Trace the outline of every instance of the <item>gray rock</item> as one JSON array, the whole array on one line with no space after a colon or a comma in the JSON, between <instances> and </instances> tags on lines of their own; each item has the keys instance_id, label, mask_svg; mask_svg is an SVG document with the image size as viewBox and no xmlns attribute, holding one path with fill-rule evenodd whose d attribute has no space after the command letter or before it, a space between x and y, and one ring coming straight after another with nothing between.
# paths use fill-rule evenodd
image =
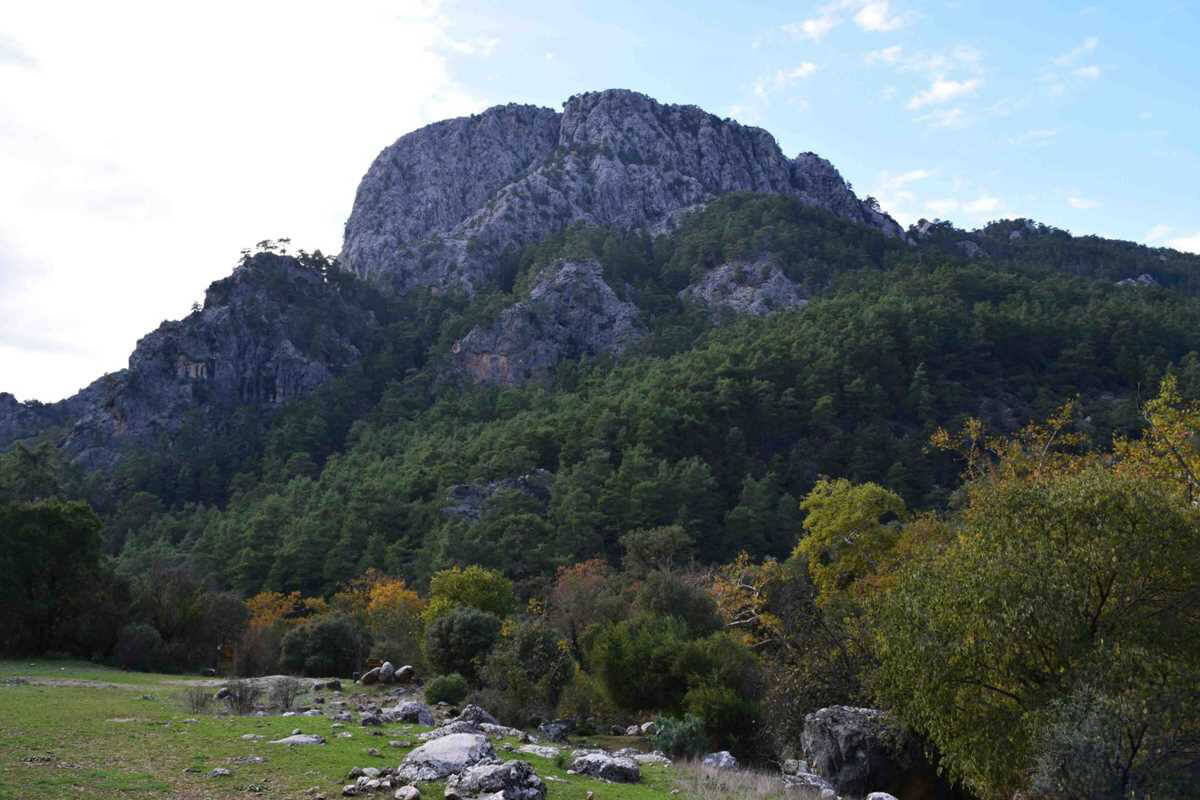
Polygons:
<instances>
[{"instance_id":1,"label":"gray rock","mask_svg":"<svg viewBox=\"0 0 1200 800\"><path fill-rule=\"evenodd\" d=\"M605 753L588 753L574 759L571 765L571 771L610 781L627 783L640 781L640 768L637 762L629 758L613 756Z\"/></svg>"},{"instance_id":2,"label":"gray rock","mask_svg":"<svg viewBox=\"0 0 1200 800\"><path fill-rule=\"evenodd\" d=\"M227 687L222 687L215 693L214 697L217 701L227 699L231 694L231 690Z\"/></svg>"},{"instance_id":3,"label":"gray rock","mask_svg":"<svg viewBox=\"0 0 1200 800\"><path fill-rule=\"evenodd\" d=\"M228 777L232 775L232 770L225 768L215 768L209 772L209 776L213 778L224 777Z\"/></svg>"},{"instance_id":4,"label":"gray rock","mask_svg":"<svg viewBox=\"0 0 1200 800\"><path fill-rule=\"evenodd\" d=\"M714 752L703 756L702 763L706 766L714 767L720 769L738 769L738 764L737 760L733 755L727 751Z\"/></svg>"},{"instance_id":5,"label":"gray rock","mask_svg":"<svg viewBox=\"0 0 1200 800\"><path fill-rule=\"evenodd\" d=\"M955 244L969 259L985 258L989 255L981 246L970 240L961 240Z\"/></svg>"},{"instance_id":6,"label":"gray rock","mask_svg":"<svg viewBox=\"0 0 1200 800\"><path fill-rule=\"evenodd\" d=\"M485 797L489 800L544 800L547 788L527 761L507 761L503 763L481 763L467 768L459 774L450 776L446 783L445 796L446 800L462 800Z\"/></svg>"},{"instance_id":7,"label":"gray rock","mask_svg":"<svg viewBox=\"0 0 1200 800\"><path fill-rule=\"evenodd\" d=\"M504 492L519 492L539 503L544 507L548 504L550 497L550 488L554 478L553 473L540 468L515 478L509 478L487 482L453 485L447 491L447 506L442 508L442 513L449 516L471 521L478 521L485 512L488 502L494 497Z\"/></svg>"},{"instance_id":8,"label":"gray rock","mask_svg":"<svg viewBox=\"0 0 1200 800\"><path fill-rule=\"evenodd\" d=\"M396 789L393 795L394 800L420 800L421 794L418 788L410 784Z\"/></svg>"},{"instance_id":9,"label":"gray rock","mask_svg":"<svg viewBox=\"0 0 1200 800\"><path fill-rule=\"evenodd\" d=\"M118 463L129 445L171 438L187 421L204 432L226 425L233 411L244 408L268 415L291 398L306 394L358 360L377 323L313 271L302 267L296 259L264 252L208 288L203 308L178 321L165 322L138 342L126 369L103 376L73 396L54 405L18 404L8 395L0 395L0 451L14 441L55 425L68 428L60 446L72 461L86 470L107 469ZM314 332L305 321L319 309L322 322Z\"/></svg>"},{"instance_id":10,"label":"gray rock","mask_svg":"<svg viewBox=\"0 0 1200 800\"><path fill-rule=\"evenodd\" d=\"M380 679L381 667L377 667L365 672L358 680L359 685L372 685L378 683Z\"/></svg>"},{"instance_id":11,"label":"gray rock","mask_svg":"<svg viewBox=\"0 0 1200 800\"><path fill-rule=\"evenodd\" d=\"M461 772L468 767L495 756L495 752L486 738L480 734L458 733L437 738L411 751L395 772L396 776L408 782L433 781Z\"/></svg>"},{"instance_id":12,"label":"gray rock","mask_svg":"<svg viewBox=\"0 0 1200 800\"><path fill-rule=\"evenodd\" d=\"M476 382L506 385L519 384L547 374L560 360L607 354L618 355L643 335L636 306L621 300L604 280L601 265L595 261L559 261L547 267L537 279L528 298L504 309L493 324L477 326L451 347L455 365Z\"/></svg>"},{"instance_id":13,"label":"gray rock","mask_svg":"<svg viewBox=\"0 0 1200 800\"><path fill-rule=\"evenodd\" d=\"M358 275L394 284L403 291L418 285L475 290L494 280L501 251L536 241L575 222L660 231L675 225L681 215L727 192L750 191L783 194L902 238L904 233L894 221L860 201L828 162L809 152L788 160L768 132L719 118L693 106L664 105L636 92L614 90L576 95L568 100L561 115L547 109L512 105L493 108L479 115L441 122L406 135L379 155L361 182L345 232L342 257Z\"/></svg>"},{"instance_id":14,"label":"gray rock","mask_svg":"<svg viewBox=\"0 0 1200 800\"><path fill-rule=\"evenodd\" d=\"M638 753L630 756L634 760L641 765L659 765L666 766L672 763L671 759L667 757L662 753L657 751L652 753Z\"/></svg>"},{"instance_id":15,"label":"gray rock","mask_svg":"<svg viewBox=\"0 0 1200 800\"><path fill-rule=\"evenodd\" d=\"M477 726L488 736L494 738L513 738L520 739L525 735L521 730L501 725L496 725L484 722Z\"/></svg>"},{"instance_id":16,"label":"gray rock","mask_svg":"<svg viewBox=\"0 0 1200 800\"><path fill-rule=\"evenodd\" d=\"M249 734L243 734L240 738L246 741L259 741L265 738L261 735L247 733Z\"/></svg>"},{"instance_id":17,"label":"gray rock","mask_svg":"<svg viewBox=\"0 0 1200 800\"><path fill-rule=\"evenodd\" d=\"M418 740L425 742L455 734L474 734L483 735L484 731L480 725L464 720L453 720L430 731L418 735Z\"/></svg>"},{"instance_id":18,"label":"gray rock","mask_svg":"<svg viewBox=\"0 0 1200 800\"><path fill-rule=\"evenodd\" d=\"M485 723L492 725L499 725L498 720L484 709L474 704L467 704L451 722L466 722L478 725Z\"/></svg>"},{"instance_id":19,"label":"gray rock","mask_svg":"<svg viewBox=\"0 0 1200 800\"><path fill-rule=\"evenodd\" d=\"M900 797L916 796L918 786L948 788L925 758L919 743L897 725L881 710L843 706L832 706L806 715L801 736L801 747L812 772L827 780L839 795L860 799L873 791L888 791Z\"/></svg>"},{"instance_id":20,"label":"gray rock","mask_svg":"<svg viewBox=\"0 0 1200 800\"><path fill-rule=\"evenodd\" d=\"M1116 282L1116 286L1127 287L1155 287L1160 285L1158 281L1150 274L1143 273L1134 278L1128 278Z\"/></svg>"},{"instance_id":21,"label":"gray rock","mask_svg":"<svg viewBox=\"0 0 1200 800\"><path fill-rule=\"evenodd\" d=\"M640 729L642 735L649 736L655 735L658 731L657 723L653 721L649 721L641 724Z\"/></svg>"},{"instance_id":22,"label":"gray rock","mask_svg":"<svg viewBox=\"0 0 1200 800\"><path fill-rule=\"evenodd\" d=\"M396 669L394 677L394 682L398 684L406 684L411 682L416 678L415 668L410 665L405 665Z\"/></svg>"},{"instance_id":23,"label":"gray rock","mask_svg":"<svg viewBox=\"0 0 1200 800\"><path fill-rule=\"evenodd\" d=\"M394 665L389 661L386 661L380 666L378 676L381 683L389 684L394 681L396 669Z\"/></svg>"},{"instance_id":24,"label":"gray rock","mask_svg":"<svg viewBox=\"0 0 1200 800\"><path fill-rule=\"evenodd\" d=\"M370 713L366 713L362 715L360 722L363 727L378 727L383 725L383 718L378 714Z\"/></svg>"},{"instance_id":25,"label":"gray rock","mask_svg":"<svg viewBox=\"0 0 1200 800\"><path fill-rule=\"evenodd\" d=\"M832 798L837 796L836 791L831 783L818 775L805 771L801 771L796 773L784 775L784 785L790 789L802 790L809 796L816 794L825 799L827 792Z\"/></svg>"},{"instance_id":26,"label":"gray rock","mask_svg":"<svg viewBox=\"0 0 1200 800\"><path fill-rule=\"evenodd\" d=\"M570 733L574 730L575 724L573 720L556 720L539 725L538 730L539 734L549 741L554 742L565 743Z\"/></svg>"},{"instance_id":27,"label":"gray rock","mask_svg":"<svg viewBox=\"0 0 1200 800\"><path fill-rule=\"evenodd\" d=\"M324 690L335 691L340 691L342 687L340 680L334 679L324 681L315 681L312 687L314 691L320 691Z\"/></svg>"},{"instance_id":28,"label":"gray rock","mask_svg":"<svg viewBox=\"0 0 1200 800\"><path fill-rule=\"evenodd\" d=\"M895 796L885 792L873 792L866 796L866 800L898 800Z\"/></svg>"},{"instance_id":29,"label":"gray rock","mask_svg":"<svg viewBox=\"0 0 1200 800\"><path fill-rule=\"evenodd\" d=\"M325 740L323 736L312 734L293 734L277 740L270 741L271 744L301 745L309 745L324 744Z\"/></svg>"},{"instance_id":30,"label":"gray rock","mask_svg":"<svg viewBox=\"0 0 1200 800\"><path fill-rule=\"evenodd\" d=\"M426 726L433 726L435 722L432 712L427 705L414 701L405 701L392 708L382 710L381 715L386 722L401 722Z\"/></svg>"},{"instance_id":31,"label":"gray rock","mask_svg":"<svg viewBox=\"0 0 1200 800\"><path fill-rule=\"evenodd\" d=\"M625 736L641 736L641 729L639 725L630 725L625 731Z\"/></svg>"},{"instance_id":32,"label":"gray rock","mask_svg":"<svg viewBox=\"0 0 1200 800\"><path fill-rule=\"evenodd\" d=\"M556 747L541 745L527 744L516 747L516 752L535 756L546 759L553 759L557 757L561 751Z\"/></svg>"},{"instance_id":33,"label":"gray rock","mask_svg":"<svg viewBox=\"0 0 1200 800\"><path fill-rule=\"evenodd\" d=\"M679 296L683 301L708 307L716 316L724 311L762 316L775 311L799 308L809 303L806 294L800 285L789 279L769 256L751 262L739 261L723 264L709 271L697 282L680 291Z\"/></svg>"}]
</instances>

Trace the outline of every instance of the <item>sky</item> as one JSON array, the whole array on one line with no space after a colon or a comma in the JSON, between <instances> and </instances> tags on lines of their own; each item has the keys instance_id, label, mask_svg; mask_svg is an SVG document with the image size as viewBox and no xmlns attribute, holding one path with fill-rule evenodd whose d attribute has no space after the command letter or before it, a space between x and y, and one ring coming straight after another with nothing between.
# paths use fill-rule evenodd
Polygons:
<instances>
[{"instance_id":1,"label":"sky","mask_svg":"<svg viewBox=\"0 0 1200 800\"><path fill-rule=\"evenodd\" d=\"M295 246L336 254L358 181L378 152L404 133L433 121L512 101L558 107L573 93L608 88L634 88L665 102L687 103L770 131L788 155L810 150L830 159L861 196L872 195L903 224L938 217L970 229L1002 217L1028 217L1072 231L1200 252L1200 70L1200 2L988 2L984 0L829 0L825 2L554 2L225 0L186 2L0 0L0 391L48 402L66 397L104 373L123 368L138 339L166 319L183 318L211 282L229 274L241 249L267 237L291 236Z\"/></svg>"}]
</instances>

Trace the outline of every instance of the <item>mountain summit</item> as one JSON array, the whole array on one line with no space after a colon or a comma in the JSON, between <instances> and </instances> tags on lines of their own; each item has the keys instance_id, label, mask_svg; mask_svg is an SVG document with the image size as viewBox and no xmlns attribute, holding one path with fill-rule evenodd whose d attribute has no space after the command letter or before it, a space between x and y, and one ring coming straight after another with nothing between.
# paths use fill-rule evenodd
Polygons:
<instances>
[{"instance_id":1,"label":"mountain summit","mask_svg":"<svg viewBox=\"0 0 1200 800\"><path fill-rule=\"evenodd\" d=\"M902 227L871 204L858 199L831 163L810 152L788 159L768 131L719 118L695 106L662 104L643 94L621 89L577 94L564 103L563 113L527 105L500 105L477 115L439 122L401 137L377 157L358 188L353 210L346 225L342 259L360 277L387 283L403 291L418 286L473 291L496 282L498 255L540 240L574 222L660 232L673 228L681 216L726 193L743 191L784 195L904 239Z\"/></svg>"}]
</instances>

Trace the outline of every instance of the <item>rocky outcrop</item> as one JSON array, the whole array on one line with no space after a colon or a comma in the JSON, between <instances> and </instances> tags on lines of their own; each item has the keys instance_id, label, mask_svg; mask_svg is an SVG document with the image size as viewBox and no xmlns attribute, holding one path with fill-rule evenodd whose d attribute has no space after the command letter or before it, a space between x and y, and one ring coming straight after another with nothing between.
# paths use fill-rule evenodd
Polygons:
<instances>
[{"instance_id":1,"label":"rocky outcrop","mask_svg":"<svg viewBox=\"0 0 1200 800\"><path fill-rule=\"evenodd\" d=\"M1147 273L1143 273L1134 278L1127 278L1116 282L1116 286L1127 287L1156 287L1160 285L1158 281L1151 275Z\"/></svg>"},{"instance_id":2,"label":"rocky outcrop","mask_svg":"<svg viewBox=\"0 0 1200 800\"><path fill-rule=\"evenodd\" d=\"M657 231L671 228L682 215L725 193L744 191L783 194L903 239L903 230L890 218L858 199L829 162L810 152L788 159L767 131L721 119L694 106L666 105L634 91L613 90L576 95L568 100L562 113L528 106L500 106L471 117L444 121L404 136L377 157L359 187L344 237L343 259L357 274L407 289L421 285L470 291L496 283L501 252L537 241L573 222Z\"/></svg>"},{"instance_id":3,"label":"rocky outcrop","mask_svg":"<svg viewBox=\"0 0 1200 800\"><path fill-rule=\"evenodd\" d=\"M74 462L86 468L105 468L117 463L126 444L154 442L178 432L187 420L199 428L194 432L200 440L226 424L236 408L269 414L292 397L303 396L358 359L375 320L348 300L317 271L304 267L297 259L264 252L249 259L230 276L209 286L203 307L182 320L165 322L138 342L127 369L104 376L70 398L52 406L16 404L0 395L0 449L45 423L66 426L67 433L61 444Z\"/></svg>"},{"instance_id":4,"label":"rocky outcrop","mask_svg":"<svg viewBox=\"0 0 1200 800\"><path fill-rule=\"evenodd\" d=\"M447 505L442 508L442 513L448 516L473 521L479 520L486 511L488 503L493 497L505 492L519 492L544 506L549 502L551 485L554 477L553 473L543 469L538 469L514 478L508 478L494 481L451 485L447 491Z\"/></svg>"},{"instance_id":5,"label":"rocky outcrop","mask_svg":"<svg viewBox=\"0 0 1200 800\"><path fill-rule=\"evenodd\" d=\"M678 296L685 302L701 305L710 309L717 316L724 312L762 316L775 311L799 308L807 304L808 300L801 286L788 278L771 258L764 257L752 262L728 262L709 271L697 282L680 291Z\"/></svg>"},{"instance_id":6,"label":"rocky outcrop","mask_svg":"<svg viewBox=\"0 0 1200 800\"><path fill-rule=\"evenodd\" d=\"M601 354L620 354L642 335L637 308L631 303L622 301L604 280L600 264L594 261L561 261L550 265L536 281L527 298L503 310L493 324L476 327L451 347L456 366L477 382L508 385L523 383L546 374L561 360Z\"/></svg>"},{"instance_id":7,"label":"rocky outcrop","mask_svg":"<svg viewBox=\"0 0 1200 800\"><path fill-rule=\"evenodd\" d=\"M638 763L630 758L616 756L602 752L593 752L576 756L571 764L571 771L609 781L630 783L639 781L641 776Z\"/></svg>"},{"instance_id":8,"label":"rocky outcrop","mask_svg":"<svg viewBox=\"0 0 1200 800\"><path fill-rule=\"evenodd\" d=\"M888 792L902 798L917 800L947 800L958 797L956 791L945 782L926 758L919 742L895 723L882 710L842 706L831 706L806 715L801 738L802 750L813 773L830 783L839 795L850 799L863 798L873 792Z\"/></svg>"}]
</instances>

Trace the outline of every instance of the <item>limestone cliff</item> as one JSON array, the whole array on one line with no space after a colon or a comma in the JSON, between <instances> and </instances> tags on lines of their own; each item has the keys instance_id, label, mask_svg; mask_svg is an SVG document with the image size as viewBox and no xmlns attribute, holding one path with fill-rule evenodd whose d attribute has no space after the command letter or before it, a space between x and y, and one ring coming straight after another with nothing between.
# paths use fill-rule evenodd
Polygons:
<instances>
[{"instance_id":1,"label":"limestone cliff","mask_svg":"<svg viewBox=\"0 0 1200 800\"><path fill-rule=\"evenodd\" d=\"M573 222L655 230L669 229L681 215L727 192L748 191L787 195L903 239L905 233L893 220L858 199L830 163L810 152L788 159L768 132L719 118L696 107L662 104L634 91L614 90L576 95L565 103L563 113L527 106L500 106L474 116L441 122L406 135L380 154L360 184L345 232L342 260L358 274L405 290L419 285L473 291L496 281L499 253L537 241Z\"/></svg>"}]
</instances>

